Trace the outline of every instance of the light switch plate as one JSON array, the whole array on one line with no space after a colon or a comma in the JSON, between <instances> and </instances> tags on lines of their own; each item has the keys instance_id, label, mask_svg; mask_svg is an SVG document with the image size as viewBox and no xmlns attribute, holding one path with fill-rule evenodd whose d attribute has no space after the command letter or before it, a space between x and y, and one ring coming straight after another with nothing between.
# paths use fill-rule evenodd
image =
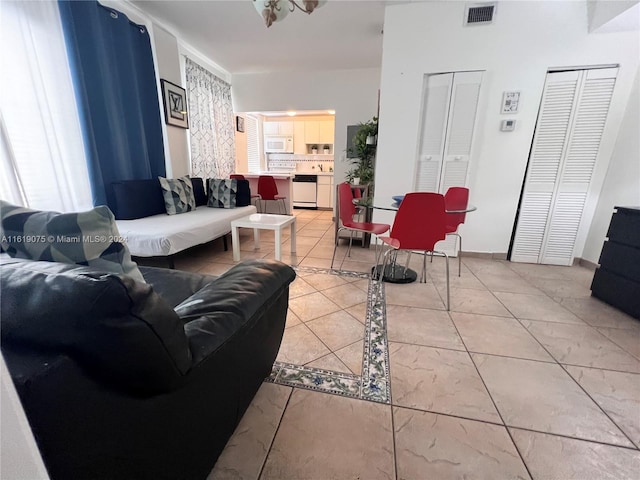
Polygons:
<instances>
[{"instance_id":1,"label":"light switch plate","mask_svg":"<svg viewBox=\"0 0 640 480\"><path fill-rule=\"evenodd\" d=\"M502 120L500 130L506 132L514 131L515 127L516 121L515 119L511 119L507 120Z\"/></svg>"}]
</instances>

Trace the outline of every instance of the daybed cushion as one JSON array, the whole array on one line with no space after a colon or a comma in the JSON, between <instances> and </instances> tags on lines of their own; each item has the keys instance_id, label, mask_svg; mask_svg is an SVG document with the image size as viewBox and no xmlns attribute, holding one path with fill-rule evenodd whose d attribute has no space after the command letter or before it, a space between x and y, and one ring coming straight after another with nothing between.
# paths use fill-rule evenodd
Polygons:
<instances>
[{"instance_id":1,"label":"daybed cushion","mask_svg":"<svg viewBox=\"0 0 640 480\"><path fill-rule=\"evenodd\" d=\"M127 275L140 282L145 282L143 277L136 264L132 259L126 244L121 241L114 216L107 206L99 206L89 211L68 213L35 210L13 205L0 199L0 234L2 247L11 257L90 266L114 273L121 273Z\"/></svg>"},{"instance_id":2,"label":"daybed cushion","mask_svg":"<svg viewBox=\"0 0 640 480\"><path fill-rule=\"evenodd\" d=\"M250 185L249 181L245 179L246 180L237 180L236 203L236 207L251 205L251 196Z\"/></svg>"},{"instance_id":3,"label":"daybed cushion","mask_svg":"<svg viewBox=\"0 0 640 480\"><path fill-rule=\"evenodd\" d=\"M226 234L231 231L231 221L257 212L255 206L240 207L233 209L223 209L200 206L194 211L172 216L164 214L133 220L120 220L116 221L121 235L126 239L131 255L143 257L171 255L193 246L208 242Z\"/></svg>"},{"instance_id":4,"label":"daybed cushion","mask_svg":"<svg viewBox=\"0 0 640 480\"><path fill-rule=\"evenodd\" d=\"M128 220L166 213L163 195L159 180L155 179L136 180L131 180L116 182L112 183L113 195L115 202L115 208L114 215L117 220Z\"/></svg>"},{"instance_id":5,"label":"daybed cushion","mask_svg":"<svg viewBox=\"0 0 640 480\"><path fill-rule=\"evenodd\" d=\"M196 203L196 206L200 206L207 205L207 194L204 187L204 183L202 178L196 177L191 177L191 180L193 188L194 195ZM156 213L162 213L161 211Z\"/></svg>"},{"instance_id":6,"label":"daybed cushion","mask_svg":"<svg viewBox=\"0 0 640 480\"><path fill-rule=\"evenodd\" d=\"M211 179L209 183L209 191L208 206L214 208L236 208L237 179Z\"/></svg>"},{"instance_id":7,"label":"daybed cushion","mask_svg":"<svg viewBox=\"0 0 640 480\"><path fill-rule=\"evenodd\" d=\"M196 202L191 181L188 175L177 179L169 179L162 177L158 177L162 189L166 211L167 215L173 215L180 214L192 211L196 208Z\"/></svg>"}]
</instances>

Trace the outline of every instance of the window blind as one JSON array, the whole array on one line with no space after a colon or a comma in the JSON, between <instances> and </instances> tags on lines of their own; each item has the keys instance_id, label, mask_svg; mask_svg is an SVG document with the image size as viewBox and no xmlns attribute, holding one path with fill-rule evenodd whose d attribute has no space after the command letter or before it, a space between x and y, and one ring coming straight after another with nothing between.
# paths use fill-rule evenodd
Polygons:
<instances>
[{"instance_id":1,"label":"window blind","mask_svg":"<svg viewBox=\"0 0 640 480\"><path fill-rule=\"evenodd\" d=\"M261 150L259 141L260 137L258 130L258 120L254 117L248 114L245 119L245 127L247 138L247 152L248 172L253 173L257 173L261 171Z\"/></svg>"}]
</instances>

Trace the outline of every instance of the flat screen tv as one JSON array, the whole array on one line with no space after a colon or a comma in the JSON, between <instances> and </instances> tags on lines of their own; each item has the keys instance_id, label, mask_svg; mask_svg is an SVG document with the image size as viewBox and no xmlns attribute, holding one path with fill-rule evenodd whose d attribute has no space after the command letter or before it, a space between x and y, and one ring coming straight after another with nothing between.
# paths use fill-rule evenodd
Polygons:
<instances>
[{"instance_id":1,"label":"flat screen tv","mask_svg":"<svg viewBox=\"0 0 640 480\"><path fill-rule=\"evenodd\" d=\"M355 158L358 156L352 152L354 146L353 141L356 134L360 127L360 125L351 125L347 127L347 133L346 158Z\"/></svg>"}]
</instances>

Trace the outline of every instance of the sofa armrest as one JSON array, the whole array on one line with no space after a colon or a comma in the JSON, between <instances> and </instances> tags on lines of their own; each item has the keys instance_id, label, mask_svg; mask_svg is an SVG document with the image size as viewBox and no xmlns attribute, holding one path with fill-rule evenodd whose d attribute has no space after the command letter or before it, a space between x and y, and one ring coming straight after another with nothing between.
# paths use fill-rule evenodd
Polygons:
<instances>
[{"instance_id":1,"label":"sofa armrest","mask_svg":"<svg viewBox=\"0 0 640 480\"><path fill-rule=\"evenodd\" d=\"M242 334L243 329L248 329L274 305L284 293L288 294L288 286L295 278L296 274L292 268L278 261L252 260L237 265L174 308L178 315L185 323L185 333L188 339L194 366L214 352L237 334Z\"/></svg>"}]
</instances>

